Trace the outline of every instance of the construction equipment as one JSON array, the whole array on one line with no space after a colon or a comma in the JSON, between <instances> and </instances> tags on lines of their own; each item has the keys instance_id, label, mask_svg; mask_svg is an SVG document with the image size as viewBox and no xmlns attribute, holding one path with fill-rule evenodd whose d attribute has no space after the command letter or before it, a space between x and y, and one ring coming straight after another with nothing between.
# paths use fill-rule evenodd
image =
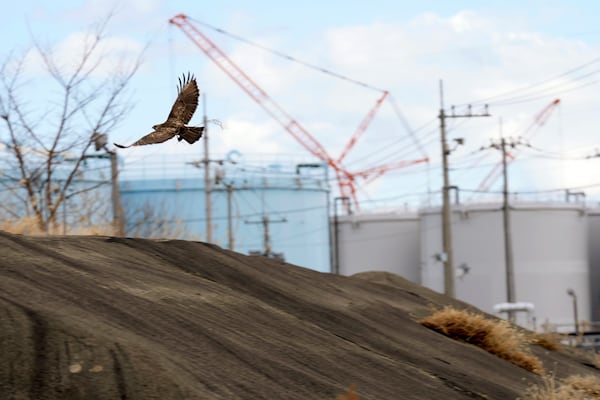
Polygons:
<instances>
[{"instance_id":1,"label":"construction equipment","mask_svg":"<svg viewBox=\"0 0 600 400\"><path fill-rule=\"evenodd\" d=\"M532 122L525 130L521 136L525 139L531 139L535 134L534 128L542 127L548 120L556 106L560 104L560 99L557 98L541 110L534 118ZM502 174L502 162L498 162L491 170L481 183L478 189L480 191L489 191L491 186ZM509 163L513 161L518 151L514 149L511 153L507 153L507 162Z\"/></svg>"},{"instance_id":2,"label":"construction equipment","mask_svg":"<svg viewBox=\"0 0 600 400\"><path fill-rule=\"evenodd\" d=\"M368 127L383 102L390 93L384 89L372 108L363 119L338 158L332 157L318 140L305 128L276 102L253 80L238 66L184 14L179 14L169 20L170 23L178 27L226 74L304 147L312 154L329 165L335 172L339 187L341 197L350 197L358 211L359 207L355 183L357 177L370 182L390 170L428 161L427 157L414 160L390 163L354 172L350 172L343 166L342 162ZM347 212L350 204L345 204Z\"/></svg>"}]
</instances>

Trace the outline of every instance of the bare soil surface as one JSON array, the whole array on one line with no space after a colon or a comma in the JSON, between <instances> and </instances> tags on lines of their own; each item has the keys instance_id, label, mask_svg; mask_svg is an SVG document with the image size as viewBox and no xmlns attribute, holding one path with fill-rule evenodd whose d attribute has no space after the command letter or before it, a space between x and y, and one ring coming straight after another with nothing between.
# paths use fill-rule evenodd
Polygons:
<instances>
[{"instance_id":1,"label":"bare soil surface","mask_svg":"<svg viewBox=\"0 0 600 400\"><path fill-rule=\"evenodd\" d=\"M0 399L304 399L333 400L354 384L360 399L517 399L530 384L542 382L540 377L471 345L452 340L415 322L445 304L467 306L391 274L374 272L345 277L320 273L265 258L242 255L199 242L146 240L103 237L31 237L0 233ZM561 378L571 374L599 373L584 356L569 350L552 352L532 346L547 368Z\"/></svg>"}]
</instances>

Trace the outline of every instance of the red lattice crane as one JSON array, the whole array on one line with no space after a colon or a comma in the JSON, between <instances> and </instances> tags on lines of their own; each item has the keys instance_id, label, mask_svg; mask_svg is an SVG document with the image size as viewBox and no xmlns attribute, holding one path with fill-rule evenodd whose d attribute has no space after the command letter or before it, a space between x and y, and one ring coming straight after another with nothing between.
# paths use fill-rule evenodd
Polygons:
<instances>
[{"instance_id":1,"label":"red lattice crane","mask_svg":"<svg viewBox=\"0 0 600 400\"><path fill-rule=\"evenodd\" d=\"M368 127L383 102L389 95L389 91L383 91L376 103L361 122L341 154L337 159L333 158L319 141L305 128L279 105L255 82L239 67L212 41L192 23L185 14L179 14L169 20L170 23L178 27L222 70L272 117L282 126L304 147L312 154L328 164L335 171L341 196L351 198L357 210L359 206L356 192L355 181L357 177L363 178L366 182L370 182L390 170L428 161L428 158L424 158L387 164L355 172L348 171L341 163Z\"/></svg>"},{"instance_id":2,"label":"red lattice crane","mask_svg":"<svg viewBox=\"0 0 600 400\"><path fill-rule=\"evenodd\" d=\"M535 127L541 127L546 123L556 106L560 105L560 99L557 98L541 110L535 117L531 124L527 127L522 136L525 138L530 139L533 135L532 129ZM500 162L493 167L493 168L484 179L477 190L484 191L488 191L493 182L501 175L502 163ZM508 161L509 163L515 159L516 151L511 154L508 154Z\"/></svg>"}]
</instances>

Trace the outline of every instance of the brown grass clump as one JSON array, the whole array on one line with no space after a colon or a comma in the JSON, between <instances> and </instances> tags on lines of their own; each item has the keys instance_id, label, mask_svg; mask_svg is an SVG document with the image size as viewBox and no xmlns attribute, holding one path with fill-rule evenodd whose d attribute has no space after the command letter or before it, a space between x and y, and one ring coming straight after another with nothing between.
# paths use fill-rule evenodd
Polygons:
<instances>
[{"instance_id":1,"label":"brown grass clump","mask_svg":"<svg viewBox=\"0 0 600 400\"><path fill-rule=\"evenodd\" d=\"M560 335L555 333L537 333L532 335L531 343L538 345L548 350L554 351L559 350L563 347L560 341Z\"/></svg>"},{"instance_id":2,"label":"brown grass clump","mask_svg":"<svg viewBox=\"0 0 600 400\"><path fill-rule=\"evenodd\" d=\"M526 346L527 342L525 335L516 330L508 321L500 320L491 320L480 314L463 310L459 310L448 306L441 310L437 311L430 316L423 319L418 322L427 327L454 339L461 340L479 347L524 369L542 375L544 371L542 362L528 351Z\"/></svg>"},{"instance_id":3,"label":"brown grass clump","mask_svg":"<svg viewBox=\"0 0 600 400\"><path fill-rule=\"evenodd\" d=\"M4 220L0 222L0 230L15 234L22 234L34 236L53 235L62 235L64 231L62 224L58 224L57 226L51 226L47 232L41 229L40 230L36 217L24 217L19 219L9 220ZM75 227L67 227L66 233L70 235L114 235L115 231L113 226L109 224L101 224L91 225L92 224Z\"/></svg>"},{"instance_id":4,"label":"brown grass clump","mask_svg":"<svg viewBox=\"0 0 600 400\"><path fill-rule=\"evenodd\" d=\"M587 375L583 376L579 375L573 375L568 377L563 380L563 386L567 385L577 391L584 393L589 396L593 396L595 398L600 398L600 377L593 375Z\"/></svg>"},{"instance_id":5,"label":"brown grass clump","mask_svg":"<svg viewBox=\"0 0 600 400\"><path fill-rule=\"evenodd\" d=\"M348 390L347 394L343 395L340 395L336 397L336 400L359 400L358 396L356 393L354 385L351 385L348 389Z\"/></svg>"},{"instance_id":6,"label":"brown grass clump","mask_svg":"<svg viewBox=\"0 0 600 400\"><path fill-rule=\"evenodd\" d=\"M572 375L559 382L555 380L554 376L545 376L542 385L534 385L527 390L523 400L584 400L600 398L600 377L593 375Z\"/></svg>"},{"instance_id":7,"label":"brown grass clump","mask_svg":"<svg viewBox=\"0 0 600 400\"><path fill-rule=\"evenodd\" d=\"M17 219L10 220L4 219L0 224L0 230L16 234L41 235L46 234L39 227L37 223L37 219L34 217L25 217Z\"/></svg>"}]
</instances>

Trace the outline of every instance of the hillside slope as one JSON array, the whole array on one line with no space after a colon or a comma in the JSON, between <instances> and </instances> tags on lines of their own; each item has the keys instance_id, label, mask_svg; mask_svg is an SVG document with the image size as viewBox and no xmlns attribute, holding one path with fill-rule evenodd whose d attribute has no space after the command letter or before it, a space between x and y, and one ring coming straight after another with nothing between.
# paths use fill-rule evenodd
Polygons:
<instances>
[{"instance_id":1,"label":"hillside slope","mask_svg":"<svg viewBox=\"0 0 600 400\"><path fill-rule=\"evenodd\" d=\"M392 275L375 272L349 278L325 274L258 257L245 256L202 243L97 237L27 237L0 232L0 398L7 399L333 399L354 384L361 399L516 399L532 383L541 382L539 377L468 344L453 341L415 322L430 313L432 307L459 303ZM576 373L593 373L597 370L565 352L549 352L540 348L535 351L558 377Z\"/></svg>"}]
</instances>

